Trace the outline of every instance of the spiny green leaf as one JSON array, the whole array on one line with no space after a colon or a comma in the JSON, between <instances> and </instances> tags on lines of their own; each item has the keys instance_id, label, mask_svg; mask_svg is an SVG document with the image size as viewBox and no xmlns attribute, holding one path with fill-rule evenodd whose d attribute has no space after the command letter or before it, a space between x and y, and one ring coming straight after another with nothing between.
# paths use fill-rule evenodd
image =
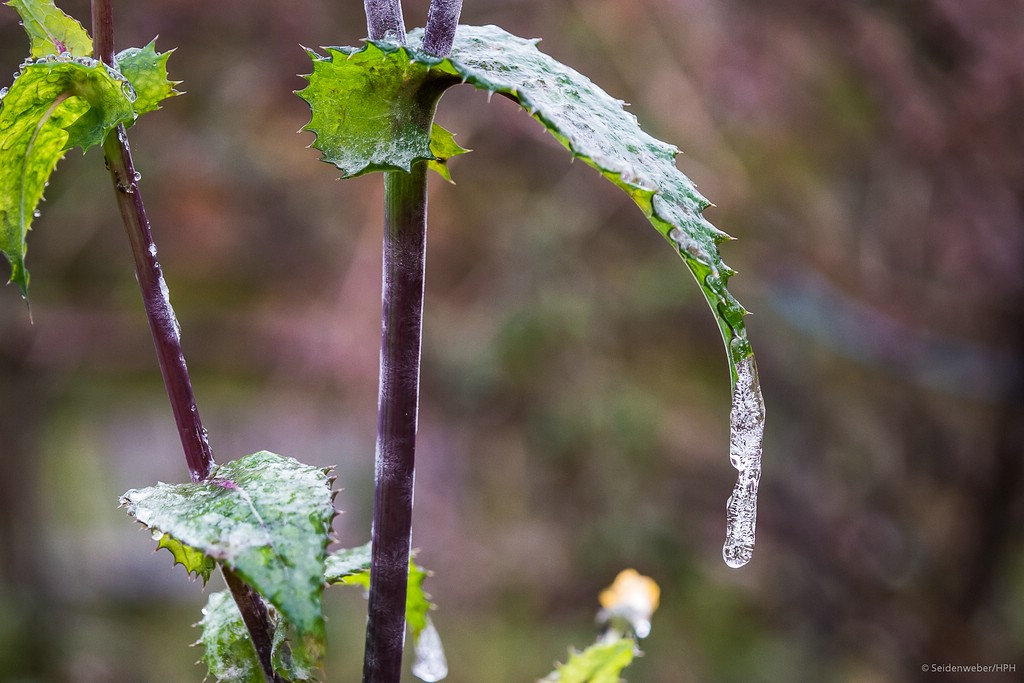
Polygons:
<instances>
[{"instance_id":1,"label":"spiny green leaf","mask_svg":"<svg viewBox=\"0 0 1024 683\"><path fill-rule=\"evenodd\" d=\"M21 17L23 25L31 40L31 57L36 58L51 54L69 53L73 56L80 57L91 56L93 51L92 40L81 24L57 8L52 0L11 0L5 4L14 8Z\"/></svg>"},{"instance_id":2,"label":"spiny green leaf","mask_svg":"<svg viewBox=\"0 0 1024 683\"><path fill-rule=\"evenodd\" d=\"M568 662L557 666L556 670L543 679L543 683L619 683L621 671L631 663L635 655L635 642L628 637L606 643L598 642L581 652L570 651Z\"/></svg>"},{"instance_id":3,"label":"spiny green leaf","mask_svg":"<svg viewBox=\"0 0 1024 683\"><path fill-rule=\"evenodd\" d=\"M11 278L27 296L29 277L24 265L26 247L25 239L46 184L57 163L68 149L78 146L84 150L101 142L106 134L120 123L134 119L132 104L126 92L127 82L115 71L88 57L73 58L65 54L58 57L51 55L25 64L0 103L0 247L13 267Z\"/></svg>"},{"instance_id":4,"label":"spiny green leaf","mask_svg":"<svg viewBox=\"0 0 1024 683\"><path fill-rule=\"evenodd\" d=\"M197 549L232 568L279 610L298 631L301 637L323 640L324 626L321 605L327 538L334 512L328 475L321 469L304 465L293 459L262 451L217 467L209 479L200 483L170 484L160 483L153 487L125 492L120 503L142 524L170 535L182 543Z\"/></svg>"},{"instance_id":5,"label":"spiny green leaf","mask_svg":"<svg viewBox=\"0 0 1024 683\"><path fill-rule=\"evenodd\" d=\"M118 69L132 85L137 96L134 105L136 114L140 115L157 109L163 100L181 93L173 88L181 82L169 80L167 72L167 61L173 50L159 54L155 48L155 39L143 48L129 48L116 55L115 60Z\"/></svg>"},{"instance_id":6,"label":"spiny green leaf","mask_svg":"<svg viewBox=\"0 0 1024 683\"><path fill-rule=\"evenodd\" d=\"M410 170L413 162L434 160L431 148L432 120L438 97L448 84L426 84L426 65L412 63L405 49L391 43L370 41L362 49L344 48L327 48L328 57L324 58L310 51L315 71L307 77L310 85L296 93L310 104L312 120L303 128L317 134L313 146L323 153L323 160L337 166L347 178L378 170Z\"/></svg>"},{"instance_id":7,"label":"spiny green leaf","mask_svg":"<svg viewBox=\"0 0 1024 683\"><path fill-rule=\"evenodd\" d=\"M433 159L428 162L428 167L436 172L447 181L454 184L447 163L450 158L471 151L462 147L455 142L453 134L434 122L432 129L430 144L430 149Z\"/></svg>"},{"instance_id":8,"label":"spiny green leaf","mask_svg":"<svg viewBox=\"0 0 1024 683\"><path fill-rule=\"evenodd\" d=\"M370 586L371 542L364 545L349 549L340 550L328 556L325 565L325 583L360 586L369 591ZM409 577L407 586L406 619L413 632L413 636L418 639L426 625L428 614L434 607L423 587L424 580L432 573L417 565L414 560L410 559Z\"/></svg>"},{"instance_id":9,"label":"spiny green leaf","mask_svg":"<svg viewBox=\"0 0 1024 683\"><path fill-rule=\"evenodd\" d=\"M204 586L207 583L216 564L212 558L196 548L183 544L169 534L163 533L157 540L157 549L165 548L170 551L174 558L174 565L181 564L187 572L203 579Z\"/></svg>"},{"instance_id":10,"label":"spiny green leaf","mask_svg":"<svg viewBox=\"0 0 1024 683\"><path fill-rule=\"evenodd\" d=\"M229 591L225 590L211 594L203 611L203 618L197 625L201 630L199 643L204 649L202 660L207 666L211 675L223 683L266 683L259 659L241 615ZM290 627L273 607L269 605L268 610L274 630L271 659L275 669L284 679L296 683L312 682L319 679L318 665L299 648L294 648L294 643L285 639Z\"/></svg>"},{"instance_id":11,"label":"spiny green leaf","mask_svg":"<svg viewBox=\"0 0 1024 683\"><path fill-rule=\"evenodd\" d=\"M443 89L460 82L516 100L564 146L626 192L636 202L658 232L674 247L695 277L715 315L726 344L734 384L737 378L737 364L752 355L742 318L746 312L725 286L734 271L723 262L716 246L729 236L711 225L701 214L710 204L675 165L676 148L642 132L635 117L624 110L623 103L607 94L583 75L537 50L536 41L516 37L495 26L459 26L450 56L441 60L421 51L422 29L409 32L407 47L384 41L370 41L362 48L328 48L326 58L310 53L315 66L307 87L298 93L311 106L311 120L305 129L317 134L313 146L322 152L324 160L337 165L346 177L376 170L408 170L413 162L431 159L430 134L422 119L424 111L431 115Z\"/></svg>"}]
</instances>

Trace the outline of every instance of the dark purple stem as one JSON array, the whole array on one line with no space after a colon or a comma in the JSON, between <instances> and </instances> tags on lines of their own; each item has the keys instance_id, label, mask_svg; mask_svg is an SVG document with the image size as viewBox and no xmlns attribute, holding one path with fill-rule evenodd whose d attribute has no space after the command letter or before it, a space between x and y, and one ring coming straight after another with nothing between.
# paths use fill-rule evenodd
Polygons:
<instances>
[{"instance_id":1,"label":"dark purple stem","mask_svg":"<svg viewBox=\"0 0 1024 683\"><path fill-rule=\"evenodd\" d=\"M436 57L447 57L451 50L454 40L462 6L462 0L431 0L425 31L423 46L424 51Z\"/></svg>"},{"instance_id":2,"label":"dark purple stem","mask_svg":"<svg viewBox=\"0 0 1024 683\"><path fill-rule=\"evenodd\" d=\"M167 295L167 290L156 255L156 249L138 183L125 129L120 125L104 142L105 159L114 183L118 207L126 230L135 263L136 272L159 363L192 480L201 481L208 477L214 465L212 453L200 418L180 342L180 331ZM96 58L108 64L114 64L111 0L94 0L92 7Z\"/></svg>"},{"instance_id":3,"label":"dark purple stem","mask_svg":"<svg viewBox=\"0 0 1024 683\"><path fill-rule=\"evenodd\" d=\"M364 0L364 6L367 19L368 31L368 37L373 40L390 40L404 45L406 41L406 36L401 4L400 0Z\"/></svg>"},{"instance_id":4,"label":"dark purple stem","mask_svg":"<svg viewBox=\"0 0 1024 683\"><path fill-rule=\"evenodd\" d=\"M427 209L426 163L413 164L411 173L389 171L385 176L385 233L383 249L383 302L380 383L371 566L371 585L363 679L364 683L397 683L400 679L405 627L405 610L411 540L415 446L417 428Z\"/></svg>"},{"instance_id":5,"label":"dark purple stem","mask_svg":"<svg viewBox=\"0 0 1024 683\"><path fill-rule=\"evenodd\" d=\"M207 480L215 464L210 446L199 414L180 342L180 331L156 255L157 251L140 191L126 131L122 125L105 138L103 146L106 164L111 174L118 206L134 258L136 273L156 350L158 362L175 419L191 478L195 482ZM259 594L228 568L222 565L222 572L249 631L266 678L272 683L286 683L274 670L272 662L272 645L273 629L266 606ZM114 64L113 20L111 0L92 0L94 56L110 66Z\"/></svg>"},{"instance_id":6,"label":"dark purple stem","mask_svg":"<svg viewBox=\"0 0 1024 683\"><path fill-rule=\"evenodd\" d=\"M427 209L426 162L414 163L410 172L394 171L385 173L385 234L383 248L383 298L374 507L372 532L371 575L363 683L399 683L401 676L414 493L415 447L418 413ZM444 57L450 51L461 8L461 0L431 0L425 39L428 53ZM400 4L397 0L365 0L369 38L406 42ZM418 104L409 111L416 124L429 131L435 105L443 86L418 93Z\"/></svg>"}]
</instances>

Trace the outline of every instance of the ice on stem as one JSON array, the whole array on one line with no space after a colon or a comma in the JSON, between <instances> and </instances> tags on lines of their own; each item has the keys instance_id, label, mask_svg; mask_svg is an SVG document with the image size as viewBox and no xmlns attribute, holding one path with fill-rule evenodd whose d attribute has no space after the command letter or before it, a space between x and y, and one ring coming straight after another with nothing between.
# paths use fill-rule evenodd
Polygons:
<instances>
[{"instance_id":1,"label":"ice on stem","mask_svg":"<svg viewBox=\"0 0 1024 683\"><path fill-rule=\"evenodd\" d=\"M723 549L723 558L730 567L737 568L746 564L752 557L755 539L757 492L761 469L761 460L765 413L754 358L751 354L736 364L736 381L734 386L730 421L730 462L740 473L727 505L727 520L726 539Z\"/></svg>"},{"instance_id":2,"label":"ice on stem","mask_svg":"<svg viewBox=\"0 0 1024 683\"><path fill-rule=\"evenodd\" d=\"M430 617L428 616L424 627L415 641L414 649L415 660L411 670L416 677L428 683L435 683L444 679L448 673L448 667L440 636Z\"/></svg>"}]
</instances>

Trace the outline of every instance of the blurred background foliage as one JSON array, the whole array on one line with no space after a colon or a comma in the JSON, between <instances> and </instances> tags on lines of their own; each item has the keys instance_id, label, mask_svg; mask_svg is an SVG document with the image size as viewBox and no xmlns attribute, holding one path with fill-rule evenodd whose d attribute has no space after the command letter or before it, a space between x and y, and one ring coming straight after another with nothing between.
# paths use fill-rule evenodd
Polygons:
<instances>
[{"instance_id":1,"label":"blurred background foliage","mask_svg":"<svg viewBox=\"0 0 1024 683\"><path fill-rule=\"evenodd\" d=\"M532 681L593 637L597 592L627 565L657 579L664 592L643 657L626 673L635 682L956 681L920 670L932 663L1024 663L1022 515L1024 216L1024 4L1018 0L777 0L503 0L467 0L462 20L545 38L541 46L627 102L649 132L686 150L678 164L714 203L708 218L740 239L721 248L739 273L731 287L747 308L768 411L757 552L751 564L737 572L720 560L726 503L735 475L728 461L728 375L719 333L687 271L624 195L570 156L510 102L463 88L447 93L437 118L474 152L451 163L458 186L432 184L415 533L451 664L450 682ZM117 48L144 44L156 35L185 91L131 131L136 160L201 409L221 462L263 448L339 469L340 543L365 543L371 510L380 301L381 178L370 176L344 182L308 148L307 106L292 94L311 67L300 46L354 44L366 33L361 2L153 0L115 5ZM205 596L115 505L126 488L187 478L103 163L96 151L61 162L30 240L33 325L15 288L0 293L0 681L200 681L204 675L190 644ZM331 589L329 681L358 679L366 605L358 594ZM13 72L28 50L14 10L0 11L0 62ZM427 2L405 2L407 25L423 25ZM64 9L88 18L88 2L73 0Z\"/></svg>"}]
</instances>

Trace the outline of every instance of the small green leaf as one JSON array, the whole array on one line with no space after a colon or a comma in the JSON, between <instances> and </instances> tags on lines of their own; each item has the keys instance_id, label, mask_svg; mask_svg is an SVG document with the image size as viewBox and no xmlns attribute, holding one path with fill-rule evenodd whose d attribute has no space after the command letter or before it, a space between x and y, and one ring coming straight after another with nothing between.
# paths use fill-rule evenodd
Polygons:
<instances>
[{"instance_id":1,"label":"small green leaf","mask_svg":"<svg viewBox=\"0 0 1024 683\"><path fill-rule=\"evenodd\" d=\"M325 565L325 582L330 585L337 584L360 586L366 590L370 588L371 542L357 547L338 551L328 556ZM406 620L412 630L414 638L418 639L426 625L428 614L434 607L423 587L424 580L432 574L418 565L411 558L407 589Z\"/></svg>"},{"instance_id":2,"label":"small green leaf","mask_svg":"<svg viewBox=\"0 0 1024 683\"><path fill-rule=\"evenodd\" d=\"M173 50L162 53L155 52L155 39L143 48L129 48L116 55L115 62L118 69L131 84L137 96L134 104L135 112L139 115L158 109L161 101L181 93L173 88L181 82L169 80L167 72L167 61Z\"/></svg>"},{"instance_id":3,"label":"small green leaf","mask_svg":"<svg viewBox=\"0 0 1024 683\"><path fill-rule=\"evenodd\" d=\"M266 683L259 659L241 615L230 592L226 590L211 594L203 611L203 618L197 625L201 631L199 643L204 649L202 660L207 666L211 675L223 683ZM271 659L275 669L285 680L300 683L318 680L318 668L314 661L309 661L301 651L293 648L286 638L289 626L271 605L268 609L274 631Z\"/></svg>"},{"instance_id":4,"label":"small green leaf","mask_svg":"<svg viewBox=\"0 0 1024 683\"><path fill-rule=\"evenodd\" d=\"M86 149L102 141L106 134L120 123L134 119L132 104L126 93L127 82L115 71L88 57L72 58L65 54L59 57L48 56L25 64L0 103L0 247L13 267L11 278L27 296L29 277L25 267L26 237L47 182L57 163L71 147Z\"/></svg>"},{"instance_id":5,"label":"small green leaf","mask_svg":"<svg viewBox=\"0 0 1024 683\"><path fill-rule=\"evenodd\" d=\"M11 0L5 4L14 8L21 17L23 25L31 41L31 57L37 58L52 54L68 53L76 57L87 57L92 55L93 49L92 40L81 24L57 8L52 0Z\"/></svg>"},{"instance_id":6,"label":"small green leaf","mask_svg":"<svg viewBox=\"0 0 1024 683\"><path fill-rule=\"evenodd\" d=\"M558 664L556 670L543 679L541 683L619 683L621 671L631 663L635 655L635 642L628 637L606 643L598 642L581 652L570 651L568 661L564 664Z\"/></svg>"},{"instance_id":7,"label":"small green leaf","mask_svg":"<svg viewBox=\"0 0 1024 683\"><path fill-rule=\"evenodd\" d=\"M433 159L428 162L428 167L436 172L447 181L454 184L447 163L450 158L471 151L462 147L455 142L453 134L434 122L432 129L430 144L430 149Z\"/></svg>"},{"instance_id":8,"label":"small green leaf","mask_svg":"<svg viewBox=\"0 0 1024 683\"><path fill-rule=\"evenodd\" d=\"M188 573L202 578L205 585L208 581L213 570L216 566L214 560L200 550L184 544L173 538L170 534L164 533L158 537L157 549L166 548L173 556L175 565L180 564L185 568Z\"/></svg>"},{"instance_id":9,"label":"small green leaf","mask_svg":"<svg viewBox=\"0 0 1024 683\"><path fill-rule=\"evenodd\" d=\"M209 479L200 483L164 484L125 493L120 502L142 524L160 531L230 567L280 611L305 639L323 640L324 626L321 605L327 538L334 512L328 475L325 471L263 450L217 467Z\"/></svg>"}]
</instances>

